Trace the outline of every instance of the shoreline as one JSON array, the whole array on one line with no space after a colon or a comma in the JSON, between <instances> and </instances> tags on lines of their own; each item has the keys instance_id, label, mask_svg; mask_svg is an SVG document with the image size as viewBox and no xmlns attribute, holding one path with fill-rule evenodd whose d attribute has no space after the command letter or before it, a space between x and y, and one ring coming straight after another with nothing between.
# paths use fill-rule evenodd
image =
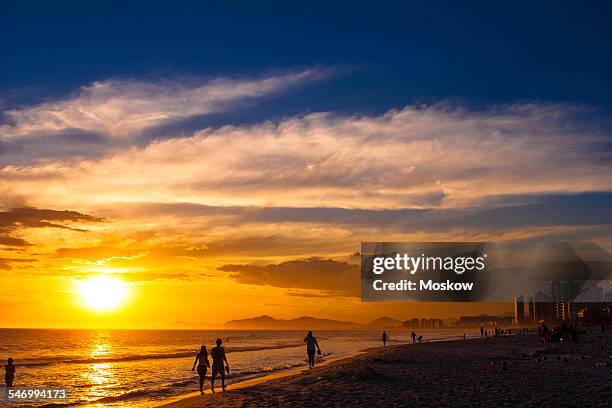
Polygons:
<instances>
[{"instance_id":1,"label":"shoreline","mask_svg":"<svg viewBox=\"0 0 612 408\"><path fill-rule=\"evenodd\" d=\"M233 383L226 386L227 392L258 386L273 381L294 377L327 367L338 363L352 360L378 351L395 347L402 347L415 346L420 343L401 342L403 343L376 347L370 347L346 356L330 358L318 364L313 370L309 369L306 365L283 370ZM159 408L165 407L172 408L179 408L184 407L183 403L185 400L198 399L202 396L198 390L172 397L157 406ZM470 341L480 339L480 337L473 337L465 339L461 337L455 338L436 338L427 340L420 344L438 343L447 342ZM214 388L220 390L213 393L210 388L205 389L204 396L209 395L214 395L223 393L219 386ZM205 384L210 384L208 378Z\"/></svg>"},{"instance_id":2,"label":"shoreline","mask_svg":"<svg viewBox=\"0 0 612 408\"><path fill-rule=\"evenodd\" d=\"M592 331L581 337L579 343L560 343L544 345L540 337L532 334L499 337L458 339L370 348L354 355L333 359L311 370L302 367L229 385L226 392L207 393L202 396L198 392L181 395L157 406L172 408L190 408L214 406L264 406L371 405L372 401L385 405L444 406L450 405L467 406L503 405L508 406L552 406L557 404L604 406L612 397L612 332L600 333Z\"/></svg>"},{"instance_id":3,"label":"shoreline","mask_svg":"<svg viewBox=\"0 0 612 408\"><path fill-rule=\"evenodd\" d=\"M306 365L283 370L273 373L251 378L233 383L226 386L227 392L257 386L268 382L297 376L303 373L311 370ZM192 392L172 397L156 407L182 407L182 401L194 398L202 397L199 391ZM378 348L370 348L362 350L350 355L339 357L331 358L322 362L315 367L314 370L328 366L346 360L350 360L366 354L370 351ZM220 386L214 388L221 390L213 393L210 388L205 389L204 395L223 394ZM210 384L207 377L205 384Z\"/></svg>"}]
</instances>

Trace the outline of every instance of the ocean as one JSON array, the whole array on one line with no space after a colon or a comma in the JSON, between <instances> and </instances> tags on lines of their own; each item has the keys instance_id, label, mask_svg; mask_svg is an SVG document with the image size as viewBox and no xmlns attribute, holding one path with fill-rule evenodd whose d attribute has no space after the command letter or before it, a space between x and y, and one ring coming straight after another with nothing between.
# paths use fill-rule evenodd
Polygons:
<instances>
[{"instance_id":1,"label":"ocean","mask_svg":"<svg viewBox=\"0 0 612 408\"><path fill-rule=\"evenodd\" d=\"M0 329L0 364L5 365L7 357L13 357L16 365L15 387L32 387L65 388L68 392L68 401L54 404L58 406L125 407L145 408L159 405L172 398L198 390L197 373L191 370L195 356L201 345L205 344L210 352L217 338L223 339L232 374L226 380L229 384L297 367L307 367L304 339L306 331L178 330L67 330L45 329ZM314 331L323 352L322 356L317 357L319 363L330 359L353 355L367 348L381 346L381 330L333 331ZM462 338L463 333L456 330L416 330L427 342ZM390 345L410 342L410 330L388 330ZM211 384L207 379L205 385L208 390Z\"/></svg>"}]
</instances>

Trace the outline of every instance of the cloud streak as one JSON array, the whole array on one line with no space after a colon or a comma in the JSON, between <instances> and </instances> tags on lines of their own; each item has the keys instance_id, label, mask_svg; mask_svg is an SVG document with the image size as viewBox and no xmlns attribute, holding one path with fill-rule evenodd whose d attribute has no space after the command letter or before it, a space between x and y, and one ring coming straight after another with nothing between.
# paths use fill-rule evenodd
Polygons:
<instances>
[{"instance_id":1,"label":"cloud streak","mask_svg":"<svg viewBox=\"0 0 612 408\"><path fill-rule=\"evenodd\" d=\"M612 199L612 191L594 193L497 196L492 199L483 199L481 205L467 208L434 208L369 209L328 207L220 207L192 204L150 204L134 205L130 213L148 214L149 218L171 213L177 219L192 223L223 220L224 225L237 227L242 225L271 224L316 224L349 228L378 228L390 231L412 231L417 230L440 231L456 228L468 229L474 231L535 227L612 225L612 214L608 206Z\"/></svg>"},{"instance_id":2,"label":"cloud streak","mask_svg":"<svg viewBox=\"0 0 612 408\"><path fill-rule=\"evenodd\" d=\"M0 138L20 137L43 134L55 134L78 130L84 132L106 135L115 138L128 138L139 134L146 129L194 116L219 112L245 100L264 97L310 81L314 81L329 75L330 70L320 69L310 69L301 71L250 79L230 78L219 78L204 82L195 80L187 82L178 81L145 82L139 81L117 80L99 81L80 89L77 94L68 99L43 103L35 106L5 111L6 123L0 127Z\"/></svg>"},{"instance_id":3,"label":"cloud streak","mask_svg":"<svg viewBox=\"0 0 612 408\"><path fill-rule=\"evenodd\" d=\"M228 126L217 129L204 129L190 136L153 142L144 147L132 147L101 158L55 160L25 165L8 165L0 169L0 186L16 195L46 202L59 199L62 204L92 205L115 202L191 202L222 206L331 207L372 209L427 208L437 207L456 208L475 206L496 196L608 191L612 185L612 166L606 148L608 135L596 126L585 126L580 116L589 113L578 108L561 105L526 104L500 107L487 111L467 111L442 105L407 107L377 116L339 116L331 114L314 114L250 126ZM54 192L61 188L68 191L66 202Z\"/></svg>"}]
</instances>

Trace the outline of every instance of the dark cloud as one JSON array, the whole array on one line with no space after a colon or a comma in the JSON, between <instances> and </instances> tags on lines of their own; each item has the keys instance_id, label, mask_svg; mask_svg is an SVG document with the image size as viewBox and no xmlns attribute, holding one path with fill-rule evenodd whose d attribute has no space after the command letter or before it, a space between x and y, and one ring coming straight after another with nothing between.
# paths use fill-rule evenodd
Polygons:
<instances>
[{"instance_id":1,"label":"dark cloud","mask_svg":"<svg viewBox=\"0 0 612 408\"><path fill-rule=\"evenodd\" d=\"M138 206L138 210L150 214L169 214L194 220L199 218L206 219L214 216L216 222L226 226L250 224L299 223L323 224L329 226L336 226L376 228L400 232L417 231L445 231L452 228L462 228L474 231L514 229L532 227L583 226L612 225L612 214L610 206L612 191L569 194L531 195L504 195L487 198L480 206L459 209L453 208L415 208L374 210L322 207L239 207L235 206L219 207L187 203L171 204L145 204Z\"/></svg>"},{"instance_id":2,"label":"dark cloud","mask_svg":"<svg viewBox=\"0 0 612 408\"><path fill-rule=\"evenodd\" d=\"M43 209L28 207L22 207L20 208L15 208L5 211L0 211L0 233L9 234L14 231L21 228L57 228L83 232L87 230L72 227L64 224L73 222L90 223L103 222L103 219L80 213L75 211ZM2 234L0 237L0 245L20 247L32 245L21 238L16 238Z\"/></svg>"},{"instance_id":3,"label":"dark cloud","mask_svg":"<svg viewBox=\"0 0 612 408\"><path fill-rule=\"evenodd\" d=\"M337 297L342 296L335 292L316 292L296 290L289 290L284 293L290 296L298 297L311 298L322 298Z\"/></svg>"},{"instance_id":4,"label":"dark cloud","mask_svg":"<svg viewBox=\"0 0 612 408\"><path fill-rule=\"evenodd\" d=\"M465 228L476 231L484 229L510 229L527 227L606 225L612 224L612 214L610 210L610 202L612 202L612 192L564 195L552 195L529 197L534 202L522 204L500 205L493 207L478 207L462 209L416 209L370 210L330 208L288 208L262 209L259 213L251 212L246 216L261 222L311 222L369 227L389 228L402 231L419 230L441 231L451 228Z\"/></svg>"},{"instance_id":5,"label":"dark cloud","mask_svg":"<svg viewBox=\"0 0 612 408\"><path fill-rule=\"evenodd\" d=\"M0 212L0 231L11 231L18 228L41 228L48 227L64 229L68 229L76 231L84 231L84 230L70 227L61 223L78 222L91 223L102 222L103 219L84 214L74 211L62 210L62 211L47 209L41 209L29 207L16 208L6 211Z\"/></svg>"},{"instance_id":6,"label":"dark cloud","mask_svg":"<svg viewBox=\"0 0 612 408\"><path fill-rule=\"evenodd\" d=\"M15 238L7 236L0 236L0 245L11 246L17 247L18 246L27 246L31 245L26 241L22 239L18 238Z\"/></svg>"},{"instance_id":7,"label":"dark cloud","mask_svg":"<svg viewBox=\"0 0 612 408\"><path fill-rule=\"evenodd\" d=\"M232 264L220 266L219 270L231 273L230 277L240 283L264 286L268 285L283 288L318 290L325 296L332 294L343 296L359 296L359 266L330 259L315 257L311 258L292 260L276 264L261 265L253 264L246 264L238 265Z\"/></svg>"}]
</instances>

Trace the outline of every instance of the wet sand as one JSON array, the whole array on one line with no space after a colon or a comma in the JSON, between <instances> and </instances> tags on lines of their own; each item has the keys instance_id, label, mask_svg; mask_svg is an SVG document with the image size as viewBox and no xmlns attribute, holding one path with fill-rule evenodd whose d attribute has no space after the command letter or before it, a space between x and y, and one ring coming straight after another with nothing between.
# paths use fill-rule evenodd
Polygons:
<instances>
[{"instance_id":1,"label":"wet sand","mask_svg":"<svg viewBox=\"0 0 612 408\"><path fill-rule=\"evenodd\" d=\"M261 407L299 406L309 407L325 405L338 406L516 406L610 406L612 399L612 330L604 335L596 330L582 336L578 344L544 345L538 336L529 335L392 346L368 350L365 354L337 361L312 370L302 369L276 376L233 385L225 392L187 397L166 405L167 407L184 408L221 406L228 407L256 406Z\"/></svg>"}]
</instances>

